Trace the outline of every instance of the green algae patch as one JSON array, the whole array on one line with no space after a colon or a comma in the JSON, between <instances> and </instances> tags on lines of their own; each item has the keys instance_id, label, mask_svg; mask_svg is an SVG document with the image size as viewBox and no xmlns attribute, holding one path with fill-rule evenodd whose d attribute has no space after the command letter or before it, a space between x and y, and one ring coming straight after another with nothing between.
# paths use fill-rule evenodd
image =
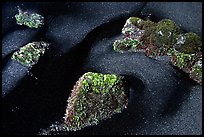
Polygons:
<instances>
[{"instance_id":1,"label":"green algae patch","mask_svg":"<svg viewBox=\"0 0 204 137\"><path fill-rule=\"evenodd\" d=\"M22 64L23 65L30 67L36 64L37 64L38 60L39 60L40 56L44 54L46 49L48 48L49 44L45 42L41 41L42 42L35 42L29 43L26 45L22 47L12 55L11 59L16 61Z\"/></svg>"},{"instance_id":2,"label":"green algae patch","mask_svg":"<svg viewBox=\"0 0 204 137\"><path fill-rule=\"evenodd\" d=\"M16 21L17 24L20 25L25 25L29 27L30 28L38 28L42 26L43 24L44 26L44 17L42 15L35 13L23 12L22 10L18 9L19 13L15 15Z\"/></svg>"},{"instance_id":3,"label":"green algae patch","mask_svg":"<svg viewBox=\"0 0 204 137\"><path fill-rule=\"evenodd\" d=\"M74 131L79 130L85 127L93 125L97 125L100 121L104 119L109 118L114 114L119 113L121 113L123 109L127 107L127 103L128 103L126 94L125 93L125 89L123 81L123 77L113 74L104 74L91 72L87 72L81 77L79 79L76 83L68 100L68 103L65 116L64 118L66 125L66 129L69 130Z\"/></svg>"}]
</instances>

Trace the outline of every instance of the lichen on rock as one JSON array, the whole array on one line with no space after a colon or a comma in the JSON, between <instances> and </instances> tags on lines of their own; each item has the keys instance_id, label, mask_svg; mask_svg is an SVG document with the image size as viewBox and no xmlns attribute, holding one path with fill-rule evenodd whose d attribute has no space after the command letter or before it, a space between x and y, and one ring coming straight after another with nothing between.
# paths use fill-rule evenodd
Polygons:
<instances>
[{"instance_id":1,"label":"lichen on rock","mask_svg":"<svg viewBox=\"0 0 204 137\"><path fill-rule=\"evenodd\" d=\"M26 11L27 12L24 12L20 9L18 9L19 13L15 15L16 21L18 25L25 25L31 28L38 28L42 26L43 24L44 26L44 18L43 16L36 13L30 13Z\"/></svg>"},{"instance_id":2,"label":"lichen on rock","mask_svg":"<svg viewBox=\"0 0 204 137\"><path fill-rule=\"evenodd\" d=\"M123 109L127 107L127 96L125 93L125 89L123 81L123 77L113 74L103 74L90 72L86 72L82 77L80 77L73 89L71 95L68 100L68 103L65 116L64 119L67 127L70 131L74 131L79 130L82 128L93 125L97 125L100 121L104 119L109 118L114 114L116 113L120 113Z\"/></svg>"},{"instance_id":3,"label":"lichen on rock","mask_svg":"<svg viewBox=\"0 0 204 137\"><path fill-rule=\"evenodd\" d=\"M39 60L40 56L44 54L46 49L48 49L48 48L50 44L49 44L45 42L41 41L39 42L35 42L29 43L19 49L18 51L14 52L11 58L11 59L16 61L22 64L23 65L30 67L36 64L37 64L38 60Z\"/></svg>"}]
</instances>

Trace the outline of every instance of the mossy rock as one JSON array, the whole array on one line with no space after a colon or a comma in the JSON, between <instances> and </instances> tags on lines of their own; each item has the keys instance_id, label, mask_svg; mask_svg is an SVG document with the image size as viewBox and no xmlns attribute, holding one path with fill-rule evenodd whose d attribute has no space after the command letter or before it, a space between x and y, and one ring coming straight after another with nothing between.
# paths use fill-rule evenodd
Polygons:
<instances>
[{"instance_id":1,"label":"mossy rock","mask_svg":"<svg viewBox=\"0 0 204 137\"><path fill-rule=\"evenodd\" d=\"M125 93L125 88L123 78L124 77L113 74L105 74L89 72L83 75L77 82L72 91L71 95L68 100L68 105L66 111L65 118L65 122L68 130L72 131L79 130L82 128L93 125L97 125L101 120L108 118L110 118L113 114L122 112L123 109L127 107L127 96Z\"/></svg>"},{"instance_id":2,"label":"mossy rock","mask_svg":"<svg viewBox=\"0 0 204 137\"><path fill-rule=\"evenodd\" d=\"M15 15L16 21L18 25L25 25L29 27L30 28L38 28L42 26L43 24L44 26L44 18L43 16L36 13L23 12L23 11L19 9L19 13Z\"/></svg>"},{"instance_id":3,"label":"mossy rock","mask_svg":"<svg viewBox=\"0 0 204 137\"><path fill-rule=\"evenodd\" d=\"M172 46L176 43L178 35L181 34L182 30L181 32L180 26L179 28L172 20L168 19L164 19L157 23L157 25L155 31L152 35L153 36L151 36L154 43L157 47L163 47L167 48L174 47Z\"/></svg>"},{"instance_id":4,"label":"mossy rock","mask_svg":"<svg viewBox=\"0 0 204 137\"><path fill-rule=\"evenodd\" d=\"M200 37L196 34L192 32L187 33L183 34L182 34L178 36L176 44L174 45L175 49L184 53L188 53L188 54L192 53L196 53L200 51L201 51L202 47L202 42Z\"/></svg>"},{"instance_id":5,"label":"mossy rock","mask_svg":"<svg viewBox=\"0 0 204 137\"><path fill-rule=\"evenodd\" d=\"M48 48L49 44L45 42L41 41L42 42L35 42L29 43L19 49L18 51L14 52L11 58L11 59L16 61L22 64L23 65L30 67L36 64L37 64L38 60L39 60L40 56L44 54L46 49Z\"/></svg>"},{"instance_id":6,"label":"mossy rock","mask_svg":"<svg viewBox=\"0 0 204 137\"><path fill-rule=\"evenodd\" d=\"M169 19L164 19L156 23L152 21L147 19L148 20L141 19L137 17L130 17L126 22L122 30L122 32L124 35L123 39L115 41L113 45L113 49L118 52L122 53L127 52L136 52L140 51L144 52L146 56L156 59L159 55L160 56L166 55L170 57L170 61L172 65L178 68L187 73L191 72L190 76L199 83L202 83L202 80L200 76L200 67L198 70L198 65L193 66L197 60L197 54L202 52L202 41L200 37L196 34L192 32L187 33L183 33L181 29L176 23Z\"/></svg>"}]
</instances>

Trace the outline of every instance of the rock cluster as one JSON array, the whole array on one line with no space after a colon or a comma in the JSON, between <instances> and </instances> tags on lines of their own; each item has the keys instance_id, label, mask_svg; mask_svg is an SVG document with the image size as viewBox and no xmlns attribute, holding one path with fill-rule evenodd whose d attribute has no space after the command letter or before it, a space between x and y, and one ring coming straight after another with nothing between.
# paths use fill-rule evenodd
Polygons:
<instances>
[{"instance_id":1,"label":"rock cluster","mask_svg":"<svg viewBox=\"0 0 204 137\"><path fill-rule=\"evenodd\" d=\"M202 45L202 42L200 38L197 34L191 32L185 33L181 30L179 26L176 25L176 23L169 19L164 19L156 23L147 19L148 20L144 20L137 17L130 17L126 22L122 30L123 38L115 41L113 44L113 49L118 52L122 53L127 52L137 52L142 51L147 56L155 59L159 56L169 56L171 64L176 67L180 69L186 73L189 73L190 77L191 78L200 84L202 84L202 53L201 49Z\"/></svg>"}]
</instances>

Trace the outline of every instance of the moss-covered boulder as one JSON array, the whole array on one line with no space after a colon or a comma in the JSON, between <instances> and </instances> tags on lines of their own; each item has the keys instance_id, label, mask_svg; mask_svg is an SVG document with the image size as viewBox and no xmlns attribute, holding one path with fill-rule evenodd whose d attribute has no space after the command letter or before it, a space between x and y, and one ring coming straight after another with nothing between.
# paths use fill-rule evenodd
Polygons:
<instances>
[{"instance_id":1,"label":"moss-covered boulder","mask_svg":"<svg viewBox=\"0 0 204 137\"><path fill-rule=\"evenodd\" d=\"M42 26L43 24L44 26L44 18L43 16L36 13L31 13L26 11L26 12L21 11L23 10L18 9L19 13L15 15L16 21L18 25L25 25L29 27L30 28L38 28Z\"/></svg>"},{"instance_id":2,"label":"moss-covered boulder","mask_svg":"<svg viewBox=\"0 0 204 137\"><path fill-rule=\"evenodd\" d=\"M41 41L42 42L35 42L29 43L22 47L12 55L11 59L16 61L22 64L23 65L31 67L32 66L36 64L37 64L38 61L41 55L42 56L45 52L45 51L49 46L49 44L45 42Z\"/></svg>"},{"instance_id":3,"label":"moss-covered boulder","mask_svg":"<svg viewBox=\"0 0 204 137\"><path fill-rule=\"evenodd\" d=\"M128 99L126 94L125 93L125 87L123 81L123 77L113 74L102 74L98 73L88 72L89 73L85 73L82 77L80 77L73 89L71 95L68 100L68 103L65 116L64 119L66 124L67 130L79 130L82 128L92 125L97 125L100 121L104 119L109 118L114 114L116 113L120 113L123 109L127 107Z\"/></svg>"}]
</instances>

